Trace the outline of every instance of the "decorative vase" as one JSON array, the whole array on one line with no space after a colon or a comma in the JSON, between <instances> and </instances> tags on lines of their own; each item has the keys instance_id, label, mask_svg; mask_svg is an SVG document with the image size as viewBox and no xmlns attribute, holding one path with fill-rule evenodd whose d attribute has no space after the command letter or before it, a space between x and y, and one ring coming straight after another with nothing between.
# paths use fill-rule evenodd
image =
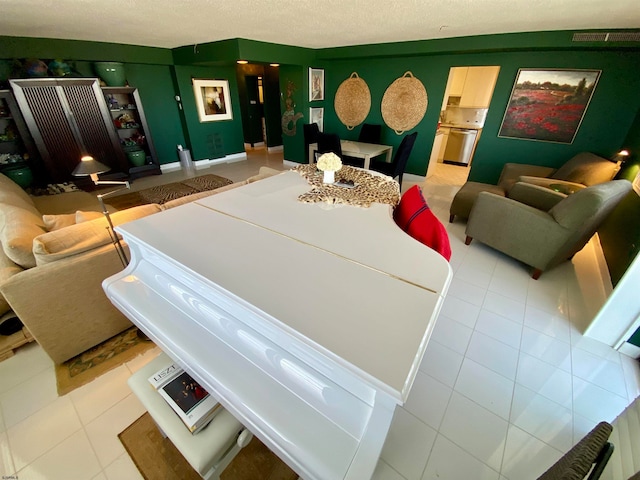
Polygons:
<instances>
[{"instance_id":1,"label":"decorative vase","mask_svg":"<svg viewBox=\"0 0 640 480\"><path fill-rule=\"evenodd\" d=\"M119 62L94 62L94 67L95 73L105 82L107 86L125 86L126 82L126 78L124 64Z\"/></svg>"},{"instance_id":2,"label":"decorative vase","mask_svg":"<svg viewBox=\"0 0 640 480\"><path fill-rule=\"evenodd\" d=\"M145 151L141 150L133 150L126 152L126 154L130 163L134 166L143 166L146 162L146 155Z\"/></svg>"},{"instance_id":3,"label":"decorative vase","mask_svg":"<svg viewBox=\"0 0 640 480\"><path fill-rule=\"evenodd\" d=\"M334 171L330 171L326 170L328 171L324 171L323 178L323 183L327 184L331 184L335 183L335 173Z\"/></svg>"},{"instance_id":4,"label":"decorative vase","mask_svg":"<svg viewBox=\"0 0 640 480\"><path fill-rule=\"evenodd\" d=\"M33 177L31 169L27 165L21 164L23 165L18 165L7 168L2 173L24 189L30 187L33 181Z\"/></svg>"}]
</instances>

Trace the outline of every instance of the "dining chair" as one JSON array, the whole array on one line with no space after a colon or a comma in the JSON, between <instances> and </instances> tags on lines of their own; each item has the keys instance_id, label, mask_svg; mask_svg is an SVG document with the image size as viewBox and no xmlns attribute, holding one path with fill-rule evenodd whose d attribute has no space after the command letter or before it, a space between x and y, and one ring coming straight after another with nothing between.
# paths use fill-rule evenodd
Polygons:
<instances>
[{"instance_id":1,"label":"dining chair","mask_svg":"<svg viewBox=\"0 0 640 480\"><path fill-rule=\"evenodd\" d=\"M305 155L308 155L308 149L309 145L318 142L319 127L317 123L313 123L309 124L303 124L303 131L305 147ZM307 158L307 161L310 162L310 158Z\"/></svg>"},{"instance_id":2,"label":"dining chair","mask_svg":"<svg viewBox=\"0 0 640 480\"><path fill-rule=\"evenodd\" d=\"M338 135L334 134L319 132L317 140L318 147L317 151L319 155L330 152L332 152L338 156L342 158L342 151L340 139Z\"/></svg>"},{"instance_id":3,"label":"dining chair","mask_svg":"<svg viewBox=\"0 0 640 480\"><path fill-rule=\"evenodd\" d=\"M417 137L417 132L406 135L402 140L392 162L388 163L383 161L375 160L371 160L370 169L385 174L394 178L398 177L399 179L400 188L402 188L402 179L405 168Z\"/></svg>"},{"instance_id":4,"label":"dining chair","mask_svg":"<svg viewBox=\"0 0 640 480\"><path fill-rule=\"evenodd\" d=\"M375 144L380 144L381 138L381 131L382 129L380 124L370 124L364 123L361 128L358 139L359 142Z\"/></svg>"}]
</instances>

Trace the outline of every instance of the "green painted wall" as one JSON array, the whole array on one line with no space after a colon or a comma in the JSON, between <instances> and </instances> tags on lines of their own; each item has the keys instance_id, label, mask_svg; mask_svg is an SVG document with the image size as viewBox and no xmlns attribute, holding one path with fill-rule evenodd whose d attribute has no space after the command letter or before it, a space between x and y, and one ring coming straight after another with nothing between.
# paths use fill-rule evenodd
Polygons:
<instances>
[{"instance_id":1,"label":"green painted wall","mask_svg":"<svg viewBox=\"0 0 640 480\"><path fill-rule=\"evenodd\" d=\"M235 64L228 66L209 67L189 66L179 65L175 67L177 83L182 103L185 121L189 133L191 154L194 160L217 158L227 155L244 152L244 145L238 88L236 77ZM227 80L229 83L233 120L207 122L200 122L198 116L192 84L192 78L203 79L212 79ZM216 134L221 137L223 144L223 152L212 152L207 143L207 137L212 134Z\"/></svg>"},{"instance_id":2,"label":"green painted wall","mask_svg":"<svg viewBox=\"0 0 640 480\"><path fill-rule=\"evenodd\" d=\"M414 130L418 132L418 138L407 167L409 173L424 175L435 134L439 113L450 68L456 66L500 66L500 71L484 129L471 167L470 180L492 183L496 182L504 163L513 162L558 166L576 153L587 150L609 157L620 148L640 106L640 77L628 73L640 69L640 56L639 52L585 51L530 51L526 52L499 52L387 57L324 61L327 90L325 105L325 130L339 134L342 138L356 138L359 128L349 132L336 116L331 100L340 84L354 71L366 81L371 91L372 107L366 121L370 123L383 123L380 108L380 104L386 88L408 70L424 84L428 95L427 113ZM518 69L525 68L579 68L602 69L602 74L591 103L573 144L567 145L501 138L497 135ZM383 127L383 142L398 146L401 138L388 128Z\"/></svg>"},{"instance_id":3,"label":"green painted wall","mask_svg":"<svg viewBox=\"0 0 640 480\"><path fill-rule=\"evenodd\" d=\"M280 65L280 72L281 110L283 117L282 121L283 127L282 141L284 152L284 159L290 161L301 163L305 163L303 129L302 125L308 121L308 114L303 113L307 110L305 98L308 98L307 87L305 83L307 81L306 70L299 66ZM284 116L292 110L294 113L290 119L285 120ZM290 134L288 135L284 133L285 128Z\"/></svg>"},{"instance_id":4,"label":"green painted wall","mask_svg":"<svg viewBox=\"0 0 640 480\"><path fill-rule=\"evenodd\" d=\"M130 84L138 88L157 154L160 163L164 164L178 161L176 148L178 144L185 145L186 141L180 120L180 111L176 100L171 71L174 67L160 65L127 64L127 77Z\"/></svg>"},{"instance_id":5,"label":"green painted wall","mask_svg":"<svg viewBox=\"0 0 640 480\"><path fill-rule=\"evenodd\" d=\"M598 231L600 240L610 273L613 285L616 285L640 250L640 196L633 190L616 208ZM640 112L639 112L622 146L632 153L617 177L633 181L640 170Z\"/></svg>"},{"instance_id":6,"label":"green painted wall","mask_svg":"<svg viewBox=\"0 0 640 480\"><path fill-rule=\"evenodd\" d=\"M99 42L37 38L0 36L0 58L51 58L92 61L115 61L131 63L141 63L171 65L173 61L172 52L168 49Z\"/></svg>"}]
</instances>

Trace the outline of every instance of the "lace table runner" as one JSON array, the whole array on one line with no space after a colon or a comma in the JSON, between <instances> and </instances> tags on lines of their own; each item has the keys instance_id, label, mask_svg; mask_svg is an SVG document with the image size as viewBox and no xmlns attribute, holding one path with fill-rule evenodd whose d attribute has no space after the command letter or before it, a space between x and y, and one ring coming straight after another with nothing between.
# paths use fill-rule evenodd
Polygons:
<instances>
[{"instance_id":1,"label":"lace table runner","mask_svg":"<svg viewBox=\"0 0 640 480\"><path fill-rule=\"evenodd\" d=\"M341 169L335 173L335 182L353 182L353 187L341 186L337 184L323 184L323 172L318 170L315 165L304 165L295 166L292 170L296 171L307 180L309 184L313 186L312 190L299 196L298 200L305 203L318 203L323 202L331 204L345 204L363 207L369 207L373 202L389 204L396 207L400 198L399 184L388 176L376 175L364 170L343 165Z\"/></svg>"}]
</instances>

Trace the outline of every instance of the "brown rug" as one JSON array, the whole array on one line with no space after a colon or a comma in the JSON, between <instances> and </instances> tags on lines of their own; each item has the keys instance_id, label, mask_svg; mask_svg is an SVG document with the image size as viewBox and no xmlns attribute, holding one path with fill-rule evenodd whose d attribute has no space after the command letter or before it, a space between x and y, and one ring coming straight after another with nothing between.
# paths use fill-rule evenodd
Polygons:
<instances>
[{"instance_id":1,"label":"brown rug","mask_svg":"<svg viewBox=\"0 0 640 480\"><path fill-rule=\"evenodd\" d=\"M232 181L226 178L212 174L208 174L186 179L178 182L161 185L138 191L124 194L105 199L105 203L107 203L116 209L121 210L140 205L153 203L162 204L175 199L192 194L215 189L233 183Z\"/></svg>"},{"instance_id":2,"label":"brown rug","mask_svg":"<svg viewBox=\"0 0 640 480\"><path fill-rule=\"evenodd\" d=\"M119 434L119 439L142 475L147 480L201 480L201 478L182 456L169 439L163 438L149 414L146 413ZM255 436L246 448L242 449L221 475L221 480L297 480L297 475L290 468L268 449Z\"/></svg>"},{"instance_id":3,"label":"brown rug","mask_svg":"<svg viewBox=\"0 0 640 480\"><path fill-rule=\"evenodd\" d=\"M77 356L55 367L58 395L62 396L81 386L86 384L110 370L117 367L154 347L154 343L138 335L137 327L132 327Z\"/></svg>"}]
</instances>

